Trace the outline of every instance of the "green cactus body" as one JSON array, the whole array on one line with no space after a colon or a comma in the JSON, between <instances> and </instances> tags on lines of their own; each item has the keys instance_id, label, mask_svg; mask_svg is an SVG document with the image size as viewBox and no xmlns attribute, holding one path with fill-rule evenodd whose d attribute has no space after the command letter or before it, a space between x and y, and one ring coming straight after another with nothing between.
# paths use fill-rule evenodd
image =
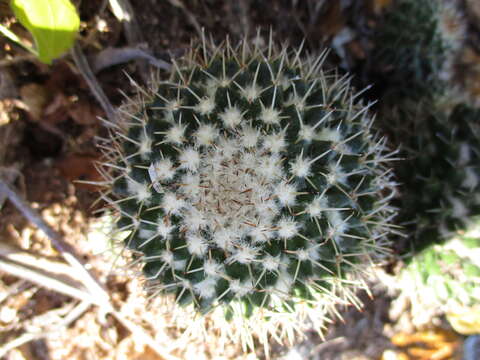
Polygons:
<instances>
[{"instance_id":1,"label":"green cactus body","mask_svg":"<svg viewBox=\"0 0 480 360\"><path fill-rule=\"evenodd\" d=\"M367 107L360 105L349 87L349 80L322 71L323 56L311 61L302 61L299 54L285 49L277 52L271 45L265 50L242 43L239 48L201 46L176 65L176 70L169 80L160 82L154 92L141 91L141 99L133 102L135 110L124 111L126 128L115 131L105 167L112 168L109 179L113 186L108 201L120 211L117 229L131 231L125 243L141 264L151 292L172 293L178 303L192 305L204 313L219 305L226 305L228 315L232 304L241 304L243 315L247 317L259 309L281 312L293 311L298 304L316 305L320 300L329 307L355 302L353 291L362 283L351 280L360 276L372 262L385 254L390 220L395 213L389 202L395 190L392 174L385 165L390 155L385 152L384 139L378 139L371 131L372 120Z\"/></svg>"},{"instance_id":2,"label":"green cactus body","mask_svg":"<svg viewBox=\"0 0 480 360\"><path fill-rule=\"evenodd\" d=\"M379 25L375 44L377 60L388 72L391 81L383 99L381 112L382 118L381 126L397 146L402 149L399 157L406 160L397 162L395 170L401 187L398 202L400 214L397 219L413 237L405 250L420 251L431 244L446 241L456 230L464 230L469 224L469 218L480 213L478 196L480 173L478 165L480 148L478 122L479 112L463 105L464 96L455 84L454 66L465 40L466 30L458 1L440 0L398 0L386 14L383 23Z\"/></svg>"},{"instance_id":3,"label":"green cactus body","mask_svg":"<svg viewBox=\"0 0 480 360\"><path fill-rule=\"evenodd\" d=\"M385 15L384 19L378 26L375 38L375 50L374 57L376 66L388 72L388 81L392 83L393 101L400 95L415 98L419 96L428 96L441 87L442 91L444 87L443 81L451 81L454 76L454 64L466 37L466 29L465 22L459 8L458 0L397 0Z\"/></svg>"},{"instance_id":4,"label":"green cactus body","mask_svg":"<svg viewBox=\"0 0 480 360\"><path fill-rule=\"evenodd\" d=\"M450 238L458 231L467 229L471 224L471 219L480 214L480 129L477 122L480 112L462 105L458 106L448 115L436 110L435 106L409 104L417 110L399 117L397 126L392 130L397 132L397 141L402 142L403 150L400 155L406 160L397 164L396 173L403 189L399 201L400 212L398 220L413 236L411 244L406 250L419 251L433 243L440 243ZM405 104L403 110L409 107Z\"/></svg>"}]
</instances>

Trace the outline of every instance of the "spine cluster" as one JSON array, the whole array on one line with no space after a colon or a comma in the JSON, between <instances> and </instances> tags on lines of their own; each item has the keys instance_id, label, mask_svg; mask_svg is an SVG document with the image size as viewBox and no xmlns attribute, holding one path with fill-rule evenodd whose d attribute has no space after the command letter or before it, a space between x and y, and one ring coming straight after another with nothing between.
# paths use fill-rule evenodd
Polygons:
<instances>
[{"instance_id":1,"label":"spine cluster","mask_svg":"<svg viewBox=\"0 0 480 360\"><path fill-rule=\"evenodd\" d=\"M313 60L302 60L299 53L286 49L276 50L271 44L267 49L251 48L245 42L234 48L228 44L218 47L204 45L197 48L176 65L176 70L169 80L160 82L154 91L141 90L141 96L124 114L124 128L116 130L106 155L105 173L113 189L103 197L120 212L117 229L130 231L125 243L140 263L152 293L172 293L178 303L192 304L203 313L220 304L242 303L247 315L255 309L293 310L298 301L312 305L320 298L330 300L332 307L339 302L348 303L355 300L347 290L356 286L351 280L365 271L366 266L385 253L391 220L395 213L389 201L396 191L391 172L385 165L390 156L385 147L385 139L376 137L371 129L373 120L366 106L362 105L351 90L348 80L323 70L323 56Z\"/></svg>"}]
</instances>

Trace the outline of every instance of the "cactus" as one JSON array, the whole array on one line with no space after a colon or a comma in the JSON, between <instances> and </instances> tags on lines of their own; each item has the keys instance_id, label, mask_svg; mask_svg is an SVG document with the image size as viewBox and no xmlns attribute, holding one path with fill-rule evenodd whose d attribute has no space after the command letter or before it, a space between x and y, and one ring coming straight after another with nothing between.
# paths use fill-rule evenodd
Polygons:
<instances>
[{"instance_id":1,"label":"cactus","mask_svg":"<svg viewBox=\"0 0 480 360\"><path fill-rule=\"evenodd\" d=\"M175 65L175 70L167 81L160 81L154 90L139 89L139 98L131 101L122 111L125 125L114 129L111 144L106 149L105 174L111 187L103 197L120 212L116 229L130 231L124 243L142 265L150 293L170 293L179 304L191 304L202 314L220 306L228 317L239 311L246 318L259 311L266 314L291 312L304 305L321 314L313 306L320 303L332 310L335 305L355 303L354 290L363 283L358 280L371 264L386 254L391 220L395 213L389 202L396 190L392 174L386 165L391 155L385 148L385 139L377 137L371 130L373 120L366 106L359 103L346 78L323 70L324 56L302 60L299 52L276 48L271 44L265 49L250 47L246 41L237 47L205 45L196 47Z\"/></svg>"},{"instance_id":2,"label":"cactus","mask_svg":"<svg viewBox=\"0 0 480 360\"><path fill-rule=\"evenodd\" d=\"M388 71L388 81L392 83L394 93L392 97L397 98L399 93L403 96L408 96L413 99L419 96L428 96L438 88L444 89L444 81L451 81L454 76L454 66L460 51L466 39L466 26L457 0L398 0L388 11L377 29L377 33L374 40L375 45L374 60L374 65Z\"/></svg>"},{"instance_id":3,"label":"cactus","mask_svg":"<svg viewBox=\"0 0 480 360\"><path fill-rule=\"evenodd\" d=\"M397 221L405 227L411 238L406 250L420 251L431 244L444 242L460 230L464 230L471 226L471 219L480 214L480 129L477 122L480 111L464 105L458 105L449 113L432 101L421 101L415 104L405 100L401 108L397 108L392 116L390 127L391 134L401 146L400 156L406 160L398 162L395 171L401 186L397 207L401 208Z\"/></svg>"}]
</instances>

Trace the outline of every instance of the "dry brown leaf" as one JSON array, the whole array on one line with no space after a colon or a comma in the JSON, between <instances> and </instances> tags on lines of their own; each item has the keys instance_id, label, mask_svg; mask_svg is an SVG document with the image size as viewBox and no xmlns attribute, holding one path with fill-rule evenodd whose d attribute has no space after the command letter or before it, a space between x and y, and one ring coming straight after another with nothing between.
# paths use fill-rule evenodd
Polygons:
<instances>
[{"instance_id":1,"label":"dry brown leaf","mask_svg":"<svg viewBox=\"0 0 480 360\"><path fill-rule=\"evenodd\" d=\"M44 117L42 119L43 122L53 125L54 124L58 124L68 119L68 114L66 110L66 105L67 107L68 101L63 93L57 92L54 96L52 101L48 105L45 109L44 113Z\"/></svg>"},{"instance_id":2,"label":"dry brown leaf","mask_svg":"<svg viewBox=\"0 0 480 360\"><path fill-rule=\"evenodd\" d=\"M69 103L67 111L70 116L77 124L82 125L92 125L97 123L98 118L101 114L101 110L90 102L84 99L78 99L80 100L75 99L76 101Z\"/></svg>"},{"instance_id":3,"label":"dry brown leaf","mask_svg":"<svg viewBox=\"0 0 480 360\"><path fill-rule=\"evenodd\" d=\"M63 176L71 182L79 181L101 181L101 176L96 169L95 162L98 161L98 157L90 155L85 155L71 154L66 156L57 163L57 166ZM98 190L98 187L89 184L77 183L74 186L93 191Z\"/></svg>"}]
</instances>

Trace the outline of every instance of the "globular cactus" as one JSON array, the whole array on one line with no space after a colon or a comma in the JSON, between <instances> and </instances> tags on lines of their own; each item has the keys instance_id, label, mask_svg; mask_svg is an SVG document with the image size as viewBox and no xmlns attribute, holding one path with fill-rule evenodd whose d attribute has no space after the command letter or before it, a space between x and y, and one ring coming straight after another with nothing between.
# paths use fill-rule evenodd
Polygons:
<instances>
[{"instance_id":1,"label":"globular cactus","mask_svg":"<svg viewBox=\"0 0 480 360\"><path fill-rule=\"evenodd\" d=\"M451 113L447 114L433 102L413 103L407 101L392 116L396 125L390 129L392 136L396 133L396 139L401 145L400 157L406 160L397 163L396 173L401 184L399 203L400 212L398 220L411 236L410 242L405 250L419 251L433 243L441 243L452 237L458 230L463 231L469 227L473 218L480 215L480 132L478 121L480 111L463 105L456 106Z\"/></svg>"},{"instance_id":2,"label":"globular cactus","mask_svg":"<svg viewBox=\"0 0 480 360\"><path fill-rule=\"evenodd\" d=\"M252 47L245 41L237 47L205 45L194 48L190 54L177 62L169 80L159 82L153 91L144 90L123 110L125 127L115 129L104 167L112 169L107 175L112 189L103 197L120 212L117 229L130 231L124 242L141 264L150 291L155 294L161 292L173 295L179 304L193 304L198 311L207 312L222 304L228 318L234 304L239 304L246 319L255 312L264 311L265 318L275 319L272 313L294 312L297 306L312 307L320 302L330 309L339 304L355 303L354 291L361 283L356 281L371 264L387 252L390 219L396 214L389 202L395 191L392 173L386 164L390 155L385 148L385 140L372 133L372 117L350 88L348 79L323 70L324 55L303 61L299 52L283 49ZM312 312L322 313L319 307Z\"/></svg>"}]
</instances>

